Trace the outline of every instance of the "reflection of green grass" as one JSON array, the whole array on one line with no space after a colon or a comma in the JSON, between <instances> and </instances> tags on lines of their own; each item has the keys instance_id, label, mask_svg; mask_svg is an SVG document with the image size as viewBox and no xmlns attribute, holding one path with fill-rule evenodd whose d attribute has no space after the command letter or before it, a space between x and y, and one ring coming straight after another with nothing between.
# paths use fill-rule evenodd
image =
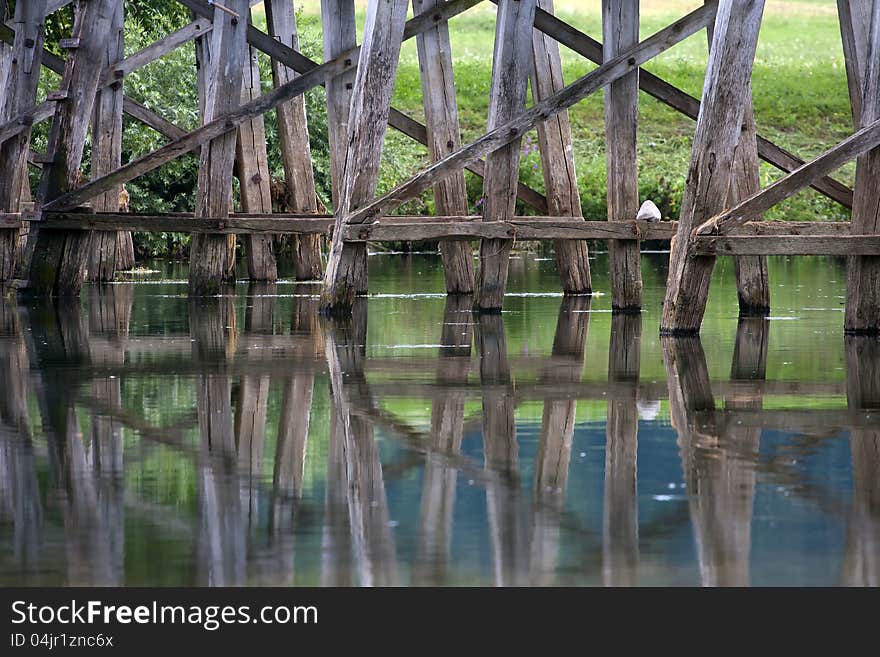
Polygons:
<instances>
[{"instance_id":1,"label":"reflection of green grass","mask_svg":"<svg viewBox=\"0 0 880 657\"><path fill-rule=\"evenodd\" d=\"M851 131L847 90L835 5L832 0L788 0L767 5L752 81L759 132L804 157L813 156ZM644 94L640 95L640 125L639 144L641 196L656 200L666 214L676 215L686 174L694 125L691 121ZM450 22L458 102L465 140L484 132L494 35L494 6L485 2ZM571 112L577 167L584 210L588 217L600 219L605 217L605 171L602 96L597 93L575 106ZM706 36L701 32L650 62L646 68L698 97L701 90L707 52ZM393 103L398 107L423 121L418 63L414 39L404 44ZM386 189L423 164L426 156L424 149L391 133L384 158L385 170L379 190ZM772 219L841 218L842 210L810 190L785 203L769 214ZM697 0L659 0L641 8L642 39L700 4ZM599 2L556 1L557 15L596 38L601 38ZM303 40L320 39L317 0L301 2ZM569 83L595 66L563 47L564 77ZM539 189L544 187L536 154L531 154L521 169L522 179ZM761 172L764 185L780 173L765 164ZM852 182L852 165L838 174L843 181ZM479 195L479 182L470 181L472 201ZM364 1L359 3L359 27L363 26ZM261 8L257 8L257 22L262 20Z\"/></svg>"}]
</instances>

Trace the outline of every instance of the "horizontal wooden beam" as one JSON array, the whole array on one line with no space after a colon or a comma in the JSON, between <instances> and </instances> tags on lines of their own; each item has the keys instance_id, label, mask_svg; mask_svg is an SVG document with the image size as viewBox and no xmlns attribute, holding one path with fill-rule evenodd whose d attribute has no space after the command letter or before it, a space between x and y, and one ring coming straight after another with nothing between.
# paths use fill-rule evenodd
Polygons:
<instances>
[{"instance_id":1,"label":"horizontal wooden beam","mask_svg":"<svg viewBox=\"0 0 880 657\"><path fill-rule=\"evenodd\" d=\"M515 117L424 169L408 180L346 218L347 223L355 224L364 223L395 209L404 203L416 198L427 189L454 172L510 143L541 122L572 106L582 99L636 69L641 65L705 27L713 20L717 7L716 2L706 4L639 43L636 47L629 49Z\"/></svg>"},{"instance_id":2,"label":"horizontal wooden beam","mask_svg":"<svg viewBox=\"0 0 880 657\"><path fill-rule=\"evenodd\" d=\"M743 255L822 255L841 256L864 255L880 255L880 236L844 235L828 235L753 236L749 235L702 236L694 238L693 254L698 256Z\"/></svg>"},{"instance_id":3,"label":"horizontal wooden beam","mask_svg":"<svg viewBox=\"0 0 880 657\"><path fill-rule=\"evenodd\" d=\"M700 235L724 234L736 226L758 217L767 210L823 176L862 154L880 145L880 119L861 129L815 158L732 208L717 215L696 228L694 234Z\"/></svg>"},{"instance_id":4,"label":"horizontal wooden beam","mask_svg":"<svg viewBox=\"0 0 880 657\"><path fill-rule=\"evenodd\" d=\"M603 48L601 43L549 13L538 7L535 17L535 28L549 35L573 51L598 64L603 64ZM670 107L696 121L700 107L700 100L690 95L649 71L639 70L639 85L640 89ZM758 153L762 159L785 172L789 172L803 165L803 160L758 134ZM848 208L852 207L853 190L834 179L826 176L815 181L810 185L816 190Z\"/></svg>"}]
</instances>

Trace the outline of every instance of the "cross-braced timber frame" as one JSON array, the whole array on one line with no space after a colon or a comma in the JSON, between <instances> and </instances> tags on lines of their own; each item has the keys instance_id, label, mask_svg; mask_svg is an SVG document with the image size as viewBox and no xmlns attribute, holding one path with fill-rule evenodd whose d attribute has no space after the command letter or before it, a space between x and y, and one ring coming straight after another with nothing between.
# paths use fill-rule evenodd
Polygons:
<instances>
[{"instance_id":1,"label":"cross-braced timber frame","mask_svg":"<svg viewBox=\"0 0 880 657\"><path fill-rule=\"evenodd\" d=\"M44 47L44 19L72 0L16 1L14 15L0 19L0 264L0 282L18 278L35 295L78 295L84 280L111 280L117 267L131 265L131 231L190 232L193 236L190 258L190 294L215 295L233 274L235 234L243 235L250 279L274 281L277 271L272 235L295 235L295 269L298 280L321 277L320 235L331 237L321 304L329 315L348 315L356 297L367 292L366 242L439 240L448 294L474 294L476 311L497 313L503 304L510 248L515 240L553 240L562 287L567 296L592 293L587 240L609 241L613 310L625 313L641 310L640 239L669 239L673 247L660 331L668 336L698 333L716 256L734 255L741 315L765 315L770 309L766 255L828 254L850 256L845 327L851 333L880 333L880 213L870 191L880 173L880 0L837 0L855 133L807 163L758 134L752 109L751 76L764 0L713 0L639 42L639 0L602 0L604 45L553 15L553 0L498 0L494 57L486 133L467 144L461 142L447 23L482 0L413 0L413 18L406 20L410 0L369 0L365 30L358 46L354 0L321 0L324 63L315 62L299 52L293 0L265 0L267 33L250 23L251 0L177 0L191 10L194 21L125 58L123 0L77 0L73 33L59 44L69 54L60 59ZM637 116L640 89L697 122L681 213L678 222L648 223L635 220L638 207ZM124 76L193 41L199 66L201 126L188 133L122 93ZM604 90L609 221L589 221L581 213L567 109L598 90ZM128 182L198 148L201 154L194 212L137 216L118 206ZM709 55L701 100L639 67L676 44L706 29ZM303 93L321 84L326 87L333 215L318 214ZM382 196L375 196L386 125L427 146L431 164ZM852 210L852 222L763 222L762 213L807 186ZM401 42L417 38L426 124L422 124L390 105ZM263 113L277 110L289 213L272 212ZM129 162L120 161L123 112L166 137L166 145ZM522 137L537 128L546 188L543 195L518 181ZM559 43L599 65L578 80L563 82ZM463 171L483 177L485 203L481 216L469 216ZM438 216L398 217L394 211L432 189ZM47 152L35 155L29 146L32 125L51 119ZM61 75L59 88L37 103L37 83L42 66ZM858 157L854 190L829 177L836 168ZM273 89L261 95L257 52L272 59ZM786 174L763 190L757 174L760 158ZM87 132L93 134L91 180L83 181L80 171ZM29 163L41 166L40 183L33 201L26 174ZM232 177L239 177L241 212L232 212ZM536 216L516 216L516 199L535 210ZM481 240L479 267L474 271L471 240ZM527 110L527 88L532 87L533 103Z\"/></svg>"}]
</instances>

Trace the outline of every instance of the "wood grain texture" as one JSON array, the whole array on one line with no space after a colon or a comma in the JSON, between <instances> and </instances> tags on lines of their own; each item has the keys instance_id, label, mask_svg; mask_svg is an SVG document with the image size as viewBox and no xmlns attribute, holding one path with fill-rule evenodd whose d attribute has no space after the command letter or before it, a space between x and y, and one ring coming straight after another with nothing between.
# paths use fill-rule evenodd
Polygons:
<instances>
[{"instance_id":1,"label":"wood grain texture","mask_svg":"<svg viewBox=\"0 0 880 657\"><path fill-rule=\"evenodd\" d=\"M434 162L460 147L461 141L448 24L443 22L416 36L421 77L422 93L429 156ZM472 294L474 287L474 260L472 247L468 242L442 242L440 248L443 260L444 277L447 294ZM468 215L468 203L463 170L434 185L433 190L436 213L442 215ZM441 0L413 0L413 11L416 16L434 11Z\"/></svg>"},{"instance_id":2,"label":"wood grain texture","mask_svg":"<svg viewBox=\"0 0 880 657\"><path fill-rule=\"evenodd\" d=\"M279 105L276 109L288 209L294 212L317 213L317 201L304 96L300 96ZM293 0L269 0L265 4L268 32L281 43L295 50L299 50L299 41ZM304 235L293 238L291 244L294 257L294 275L297 280L316 280L321 278L323 271L321 257L321 240L319 236ZM272 59L273 82L275 87L281 86L297 76L297 72L277 59Z\"/></svg>"},{"instance_id":3,"label":"wood grain texture","mask_svg":"<svg viewBox=\"0 0 880 657\"><path fill-rule=\"evenodd\" d=\"M638 126L638 84L640 72L636 69L604 88L608 220L614 221L635 219L640 203L638 189L638 167L636 146ZM625 312L637 312L641 309L642 297L641 256L638 242L626 242L610 241L609 248L612 309ZM639 0L602 0L603 61L610 61L639 42Z\"/></svg>"},{"instance_id":4,"label":"wood grain texture","mask_svg":"<svg viewBox=\"0 0 880 657\"><path fill-rule=\"evenodd\" d=\"M716 14L714 35L707 68L701 108L694 139L690 166L676 238L671 250L669 272L661 322L661 334L698 334L705 308L714 261L711 257L693 257L689 241L691 231L703 221L726 206L732 177L735 152L739 137L763 9L763 0L747 0L740 2L721 0Z\"/></svg>"},{"instance_id":5,"label":"wood grain texture","mask_svg":"<svg viewBox=\"0 0 880 657\"><path fill-rule=\"evenodd\" d=\"M530 49L536 0L500 0L497 13L487 125L488 132L492 132L521 114L525 106L529 73L532 67L533 53ZM515 192L519 174L521 132L487 154L483 191L483 207L484 221L500 221L515 214ZM480 250L480 263L476 284L475 308L481 312L500 312L506 290L511 240L482 240Z\"/></svg>"}]
</instances>

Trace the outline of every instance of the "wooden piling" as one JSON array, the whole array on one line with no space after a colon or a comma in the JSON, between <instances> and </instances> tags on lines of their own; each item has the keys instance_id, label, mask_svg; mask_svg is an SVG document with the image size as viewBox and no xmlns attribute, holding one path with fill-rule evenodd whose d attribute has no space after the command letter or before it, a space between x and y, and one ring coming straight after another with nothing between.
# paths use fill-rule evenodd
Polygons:
<instances>
[{"instance_id":1,"label":"wooden piling","mask_svg":"<svg viewBox=\"0 0 880 657\"><path fill-rule=\"evenodd\" d=\"M236 169L239 182L241 208L244 213L272 213L272 204L265 125L262 116L257 116L239 126L236 150ZM252 281L274 282L277 278L277 268L273 237L269 235L247 235L243 237L249 277ZM259 63L256 48L248 47L248 55L244 67L240 101L244 104L261 95Z\"/></svg>"},{"instance_id":2,"label":"wooden piling","mask_svg":"<svg viewBox=\"0 0 880 657\"><path fill-rule=\"evenodd\" d=\"M740 133L763 8L763 0L719 0L712 45L709 58L688 176L677 233L671 249L669 272L661 322L661 334L694 335L698 333L707 302L714 258L709 256L694 256L691 252L691 231L725 207L731 185L735 152Z\"/></svg>"},{"instance_id":3,"label":"wooden piling","mask_svg":"<svg viewBox=\"0 0 880 657\"><path fill-rule=\"evenodd\" d=\"M639 70L635 70L607 86L604 90L608 221L634 220L639 210L637 146ZM612 309L621 312L639 312L642 304L642 284L639 241L635 240L613 240L608 243L609 248ZM603 55L606 62L637 44L639 40L639 0L602 0Z\"/></svg>"},{"instance_id":4,"label":"wooden piling","mask_svg":"<svg viewBox=\"0 0 880 657\"><path fill-rule=\"evenodd\" d=\"M239 106L244 66L247 60L246 30L249 0L229 0L225 5L241 18L235 17L226 12L215 9L208 67L204 73L207 83L207 93L205 97L203 123L207 123ZM199 178L195 212L196 217L226 218L230 211L233 171L237 139L235 132L227 132L209 141L202 149L199 167ZM230 262L229 241L227 236L206 234L193 235L190 246L189 290L192 296L218 295L223 284L234 279L234 262Z\"/></svg>"},{"instance_id":5,"label":"wooden piling","mask_svg":"<svg viewBox=\"0 0 880 657\"><path fill-rule=\"evenodd\" d=\"M498 4L487 129L491 131L521 113L525 106L528 78L532 64L531 40L536 2L532 0L500 0ZM516 187L518 180L522 132L487 156L484 181L484 221L497 221L515 215ZM479 312L500 312L506 288L510 253L512 246L512 240L490 239L481 243L475 307Z\"/></svg>"},{"instance_id":6,"label":"wooden piling","mask_svg":"<svg viewBox=\"0 0 880 657\"><path fill-rule=\"evenodd\" d=\"M416 37L421 76L422 91L429 155L433 162L440 159L461 147L461 139L455 90L448 24L441 21ZM474 287L474 259L471 243L460 241L444 241L440 245L447 294L472 294ZM433 186L435 214L449 216L463 216L469 214L464 172L463 169ZM413 0L413 11L416 16L434 11L440 0Z\"/></svg>"},{"instance_id":7,"label":"wooden piling","mask_svg":"<svg viewBox=\"0 0 880 657\"><path fill-rule=\"evenodd\" d=\"M122 81L118 80L115 84L99 88L95 101L92 122L91 178L95 179L107 174L122 165L123 99ZM132 235L128 232L104 231L92 231L87 266L86 280L93 282L105 282L114 280L118 261L127 258ZM114 14L102 61L102 77L107 78L113 69L124 57L124 14L123 3L119 3ZM120 212L120 197L123 187L118 186L96 197L92 202L94 210L100 212Z\"/></svg>"},{"instance_id":8,"label":"wooden piling","mask_svg":"<svg viewBox=\"0 0 880 657\"><path fill-rule=\"evenodd\" d=\"M317 213L318 209L304 96L300 96L279 105L276 109L278 124L279 142L284 169L285 199L289 211L300 213ZM322 277L321 240L320 235L297 235L290 238L294 257L294 275L297 280L318 280ZM281 43L299 51L299 40L293 1L288 0L267 0L265 4L268 32ZM272 66L274 87L278 87L296 78L298 73L273 57ZM328 82L328 97L331 86ZM328 116L328 133L330 128Z\"/></svg>"}]
</instances>

